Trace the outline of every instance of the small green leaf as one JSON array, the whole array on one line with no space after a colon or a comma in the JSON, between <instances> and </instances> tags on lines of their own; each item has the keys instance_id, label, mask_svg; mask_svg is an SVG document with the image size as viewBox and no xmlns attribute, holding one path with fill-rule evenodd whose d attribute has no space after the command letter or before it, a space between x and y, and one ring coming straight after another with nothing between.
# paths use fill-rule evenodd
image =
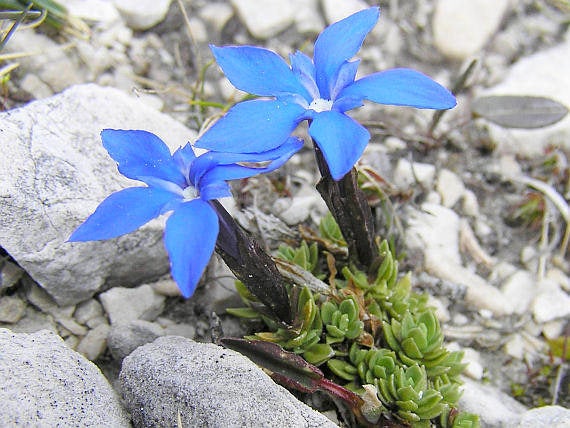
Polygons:
<instances>
[{"instance_id":1,"label":"small green leaf","mask_svg":"<svg viewBox=\"0 0 570 428\"><path fill-rule=\"evenodd\" d=\"M327 363L328 368L337 376L348 381L355 379L357 375L357 370L352 366L344 361L336 359L329 359ZM352 368L354 370L354 374L353 372Z\"/></svg>"},{"instance_id":2,"label":"small green leaf","mask_svg":"<svg viewBox=\"0 0 570 428\"><path fill-rule=\"evenodd\" d=\"M232 315L236 316L240 318L251 319L258 319L260 318L260 314L258 312L251 308L245 307L242 308L228 308L227 307L226 312Z\"/></svg>"},{"instance_id":3,"label":"small green leaf","mask_svg":"<svg viewBox=\"0 0 570 428\"><path fill-rule=\"evenodd\" d=\"M322 364L331 358L335 355L335 353L331 346L326 344L317 343L308 348L303 354L303 356L308 362L317 366Z\"/></svg>"},{"instance_id":4,"label":"small green leaf","mask_svg":"<svg viewBox=\"0 0 570 428\"><path fill-rule=\"evenodd\" d=\"M504 127L529 129L546 127L559 121L565 117L568 112L567 108L558 102L546 97L505 95L503 96L488 96L479 98L474 101L472 108L473 115L481 117Z\"/></svg>"},{"instance_id":5,"label":"small green leaf","mask_svg":"<svg viewBox=\"0 0 570 428\"><path fill-rule=\"evenodd\" d=\"M548 344L553 355L553 356L561 358L567 361L570 361L570 338L566 337L561 337L549 340L548 339Z\"/></svg>"}]
</instances>

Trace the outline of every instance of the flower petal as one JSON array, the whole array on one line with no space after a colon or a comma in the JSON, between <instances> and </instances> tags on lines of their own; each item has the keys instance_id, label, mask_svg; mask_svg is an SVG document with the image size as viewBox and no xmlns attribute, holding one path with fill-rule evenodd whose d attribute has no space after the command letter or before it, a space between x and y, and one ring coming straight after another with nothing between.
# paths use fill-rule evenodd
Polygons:
<instances>
[{"instance_id":1,"label":"flower petal","mask_svg":"<svg viewBox=\"0 0 570 428\"><path fill-rule=\"evenodd\" d=\"M339 93L347 86L353 83L355 79L360 60L356 60L351 62L347 61L340 66L338 70L337 74L334 80L334 85L331 89L331 93L330 96L332 100L335 100Z\"/></svg>"},{"instance_id":2,"label":"flower petal","mask_svg":"<svg viewBox=\"0 0 570 428\"><path fill-rule=\"evenodd\" d=\"M70 242L100 240L114 238L133 231L137 229L152 219L162 214L164 207L177 200L177 195L164 190L150 187L132 187L113 193L102 202L91 216L75 230L69 239Z\"/></svg>"},{"instance_id":3,"label":"flower petal","mask_svg":"<svg viewBox=\"0 0 570 428\"><path fill-rule=\"evenodd\" d=\"M427 76L417 71L404 68L397 68L375 73L358 80L344 89L339 96L357 96L378 103L392 105L409 106L418 108L441 109L448 109L456 106L456 99L448 90Z\"/></svg>"},{"instance_id":4,"label":"flower petal","mask_svg":"<svg viewBox=\"0 0 570 428\"><path fill-rule=\"evenodd\" d=\"M275 149L266 152L253 154L234 154L214 152L210 152L205 155L210 155L210 162L216 162L215 166L211 163L210 168L201 178L199 185L201 195L203 199L213 199L204 195L205 189L213 184L229 180L245 178L273 171L283 165L291 156L302 148L304 143L301 139L294 137L290 137L282 145ZM197 161L204 155L201 155Z\"/></svg>"},{"instance_id":5,"label":"flower petal","mask_svg":"<svg viewBox=\"0 0 570 428\"><path fill-rule=\"evenodd\" d=\"M234 153L257 153L271 150L282 144L302 119L305 109L297 103L277 100L252 100L239 103L232 107L225 116L220 119L197 140L195 147L205 148L216 151Z\"/></svg>"},{"instance_id":6,"label":"flower petal","mask_svg":"<svg viewBox=\"0 0 570 428\"><path fill-rule=\"evenodd\" d=\"M337 74L340 66L355 56L362 44L366 36L375 25L379 17L379 7L372 7L356 13L329 26L320 34L315 43L314 52L314 61L316 69L316 80L321 94L321 98L330 99L331 90L334 85Z\"/></svg>"},{"instance_id":7,"label":"flower petal","mask_svg":"<svg viewBox=\"0 0 570 428\"><path fill-rule=\"evenodd\" d=\"M197 199L179 206L167 220L164 239L166 248L169 255L172 275L184 297L188 298L192 295L214 251L219 229L218 217L213 208L207 202Z\"/></svg>"},{"instance_id":8,"label":"flower petal","mask_svg":"<svg viewBox=\"0 0 570 428\"><path fill-rule=\"evenodd\" d=\"M145 178L148 177L173 182L183 187L185 181L184 177L177 164L173 159L168 146L157 136L149 132L141 130L120 130L106 129L101 132L103 145L110 155L118 164L120 173L129 178L146 182Z\"/></svg>"},{"instance_id":9,"label":"flower petal","mask_svg":"<svg viewBox=\"0 0 570 428\"><path fill-rule=\"evenodd\" d=\"M334 180L340 180L355 164L362 154L370 138L369 132L363 127L347 115L332 110L316 114L309 128L309 133L316 143L322 152Z\"/></svg>"},{"instance_id":10,"label":"flower petal","mask_svg":"<svg viewBox=\"0 0 570 428\"><path fill-rule=\"evenodd\" d=\"M296 75L299 80L307 90L310 96L310 97L305 100L310 104L312 100L320 98L319 90L316 84L315 67L312 61L308 56L298 50L297 52L289 55L290 60L293 73Z\"/></svg>"},{"instance_id":11,"label":"flower petal","mask_svg":"<svg viewBox=\"0 0 570 428\"><path fill-rule=\"evenodd\" d=\"M259 47L249 46L236 46L218 47L211 45L211 49L219 66L230 81L236 88L260 96L277 96L283 93L292 93L299 94L304 97L308 96L306 90L285 61L273 51Z\"/></svg>"}]
</instances>

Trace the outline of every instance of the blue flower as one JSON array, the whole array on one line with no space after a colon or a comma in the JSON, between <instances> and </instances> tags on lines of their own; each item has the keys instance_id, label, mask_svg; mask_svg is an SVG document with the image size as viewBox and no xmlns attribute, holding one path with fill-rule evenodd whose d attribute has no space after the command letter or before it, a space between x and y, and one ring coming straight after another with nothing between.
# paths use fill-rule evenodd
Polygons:
<instances>
[{"instance_id":1,"label":"blue flower","mask_svg":"<svg viewBox=\"0 0 570 428\"><path fill-rule=\"evenodd\" d=\"M232 195L226 180L243 178L271 171L279 167L302 146L303 142L296 138L289 138L280 146L262 153L246 155L208 152L196 158L190 143L180 148L172 154L164 142L154 134L140 130L114 130L108 129L101 132L103 144L108 153L118 164L119 171L126 177L143 182L147 186L127 188L112 194L101 203L93 214L73 232L69 240L73 242L109 239L134 231L152 219L173 210L166 223L164 239L171 265L171 274L185 298L191 296L214 250L219 230L218 214L208 201Z\"/></svg>"},{"instance_id":2,"label":"blue flower","mask_svg":"<svg viewBox=\"0 0 570 428\"><path fill-rule=\"evenodd\" d=\"M449 109L456 105L455 97L446 89L422 73L410 69L398 68L375 73L355 80L359 60L350 61L360 48L366 35L375 25L379 17L379 8L373 7L354 14L328 27L320 34L315 43L313 59L300 52L290 55L290 65L274 52L263 48L248 46L211 47L217 62L231 83L239 89L268 99L258 99L242 102L234 106L197 141L196 146L224 152L254 153L269 150L281 144L302 120L310 120L309 133L322 152L334 179L339 180L348 172L360 157L370 138L369 132L344 112L362 106L364 100L384 104L436 109ZM242 141L245 135L248 141Z\"/></svg>"}]
</instances>

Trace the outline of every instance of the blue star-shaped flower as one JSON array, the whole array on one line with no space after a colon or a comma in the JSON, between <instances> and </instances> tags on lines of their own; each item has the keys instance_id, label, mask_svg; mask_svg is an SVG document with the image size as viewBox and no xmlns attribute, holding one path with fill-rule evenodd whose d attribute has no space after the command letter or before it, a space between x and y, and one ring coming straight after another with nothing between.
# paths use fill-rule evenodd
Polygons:
<instances>
[{"instance_id":1,"label":"blue star-shaped flower","mask_svg":"<svg viewBox=\"0 0 570 428\"><path fill-rule=\"evenodd\" d=\"M108 153L118 164L118 169L125 177L144 182L146 187L131 187L112 194L101 203L93 214L73 232L68 241L88 241L114 238L133 231L162 214L173 211L166 224L164 239L171 265L171 274L185 298L191 296L214 250L219 231L218 214L208 201L232 195L226 180L243 178L271 171L279 167L302 146L303 142L296 138L289 138L279 147L262 153L245 155L229 153L209 152L196 157L190 144L180 148L172 154L164 142L154 134L139 130L107 130L101 132L103 144Z\"/></svg>"},{"instance_id":2,"label":"blue star-shaped flower","mask_svg":"<svg viewBox=\"0 0 570 428\"><path fill-rule=\"evenodd\" d=\"M379 8L373 7L354 14L328 27L320 34L315 43L313 59L300 52L290 55L290 66L277 54L267 49L250 46L211 47L217 62L231 83L239 89L257 95L274 99L259 99L242 102L234 106L197 141L196 146L224 152L254 153L271 149L281 144L302 120L310 120L309 133L322 152L334 179L339 180L348 172L360 157L370 138L369 132L344 112L362 106L364 100L384 104L436 109L449 109L456 105L455 97L446 89L422 73L410 69L398 68L372 74L355 81L359 60L350 61L360 48L366 35L375 25L379 17ZM247 142L243 143L243 136L247 136Z\"/></svg>"}]
</instances>

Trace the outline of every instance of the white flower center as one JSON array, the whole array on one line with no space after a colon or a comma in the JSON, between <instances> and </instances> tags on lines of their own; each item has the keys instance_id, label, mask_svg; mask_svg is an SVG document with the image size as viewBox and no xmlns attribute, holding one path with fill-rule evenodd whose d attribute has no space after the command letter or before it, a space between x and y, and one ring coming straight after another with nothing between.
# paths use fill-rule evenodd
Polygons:
<instances>
[{"instance_id":1,"label":"white flower center","mask_svg":"<svg viewBox=\"0 0 570 428\"><path fill-rule=\"evenodd\" d=\"M182 193L185 202L186 201L190 201L196 199L198 196L198 191L193 186L189 186L184 189Z\"/></svg>"},{"instance_id":2,"label":"white flower center","mask_svg":"<svg viewBox=\"0 0 570 428\"><path fill-rule=\"evenodd\" d=\"M320 98L316 99L314 99L309 106L309 110L310 109L318 113L321 112L326 111L330 111L333 105L333 101Z\"/></svg>"}]
</instances>

